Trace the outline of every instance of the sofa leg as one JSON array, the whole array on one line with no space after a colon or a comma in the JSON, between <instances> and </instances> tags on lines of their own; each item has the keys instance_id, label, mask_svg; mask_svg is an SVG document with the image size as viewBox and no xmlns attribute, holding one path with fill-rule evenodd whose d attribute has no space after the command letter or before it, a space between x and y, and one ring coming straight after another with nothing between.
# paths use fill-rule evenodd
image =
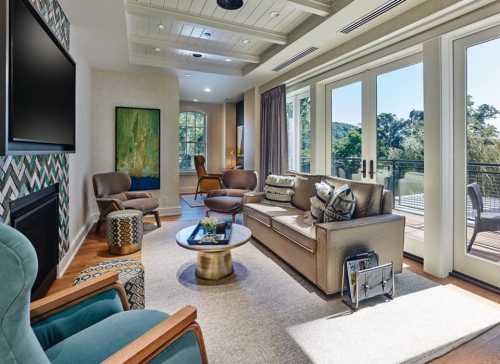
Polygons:
<instances>
[{"instance_id":1,"label":"sofa leg","mask_svg":"<svg viewBox=\"0 0 500 364\"><path fill-rule=\"evenodd\" d=\"M161 221L159 213L159 211L154 211L154 214L153 212L156 221L157 227L160 228L161 226Z\"/></svg>"}]
</instances>

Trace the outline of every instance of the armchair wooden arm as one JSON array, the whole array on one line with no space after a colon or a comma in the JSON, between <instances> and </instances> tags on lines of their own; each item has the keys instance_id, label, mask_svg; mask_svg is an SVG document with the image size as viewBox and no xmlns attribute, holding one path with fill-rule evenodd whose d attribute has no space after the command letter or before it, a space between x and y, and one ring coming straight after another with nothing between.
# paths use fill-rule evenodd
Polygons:
<instances>
[{"instance_id":1,"label":"armchair wooden arm","mask_svg":"<svg viewBox=\"0 0 500 364\"><path fill-rule=\"evenodd\" d=\"M103 362L103 364L119 364L124 363L129 364L146 363L156 355L162 351L178 338L188 331L192 330L195 334L198 340L203 363L207 364L207 357L203 338L200 327L196 322L197 313L195 308L191 306L186 306L156 326L151 329L142 336L135 340L119 351L114 354Z\"/></svg>"},{"instance_id":2,"label":"armchair wooden arm","mask_svg":"<svg viewBox=\"0 0 500 364\"><path fill-rule=\"evenodd\" d=\"M123 286L118 281L118 272L109 272L99 277L82 283L78 285L61 291L38 300L31 303L30 310L31 322L34 323L63 310L68 307L76 304L86 299L110 289L115 289L118 291L124 310L128 310L129 306Z\"/></svg>"}]
</instances>

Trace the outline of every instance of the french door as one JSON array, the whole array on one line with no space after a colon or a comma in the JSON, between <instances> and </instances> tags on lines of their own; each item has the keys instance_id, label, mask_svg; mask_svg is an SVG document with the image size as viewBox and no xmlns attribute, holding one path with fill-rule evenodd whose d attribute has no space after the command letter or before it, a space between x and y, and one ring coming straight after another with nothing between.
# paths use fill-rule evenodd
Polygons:
<instances>
[{"instance_id":1,"label":"french door","mask_svg":"<svg viewBox=\"0 0 500 364\"><path fill-rule=\"evenodd\" d=\"M407 224L405 234L405 252L423 258L424 228L424 143L423 68L421 56L416 55L396 61L384 66L368 70L355 76L331 83L326 88L327 130L326 150L327 172L331 175L349 179L381 184L393 193L394 212L406 216Z\"/></svg>"},{"instance_id":2,"label":"french door","mask_svg":"<svg viewBox=\"0 0 500 364\"><path fill-rule=\"evenodd\" d=\"M454 249L453 260L454 270L500 288L500 111L500 92L498 88L500 77L498 61L500 54L500 27L495 27L457 40L453 43L454 65Z\"/></svg>"}]
</instances>

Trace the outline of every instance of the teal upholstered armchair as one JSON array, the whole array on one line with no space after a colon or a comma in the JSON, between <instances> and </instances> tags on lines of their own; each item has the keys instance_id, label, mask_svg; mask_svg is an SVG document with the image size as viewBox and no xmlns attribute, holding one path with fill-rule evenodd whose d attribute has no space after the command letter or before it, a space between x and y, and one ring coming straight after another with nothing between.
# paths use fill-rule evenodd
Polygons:
<instances>
[{"instance_id":1,"label":"teal upholstered armchair","mask_svg":"<svg viewBox=\"0 0 500 364\"><path fill-rule=\"evenodd\" d=\"M30 242L20 233L5 224L0 225L0 362L8 364L86 363L168 363L172 364L191 363L207 364L206 354L201 330L196 321L196 311L193 307L187 306L171 316L161 312L152 310L129 311L123 288L117 281L117 273L112 273L34 302L30 305L30 292L37 273L37 261L36 254Z\"/></svg>"}]
</instances>

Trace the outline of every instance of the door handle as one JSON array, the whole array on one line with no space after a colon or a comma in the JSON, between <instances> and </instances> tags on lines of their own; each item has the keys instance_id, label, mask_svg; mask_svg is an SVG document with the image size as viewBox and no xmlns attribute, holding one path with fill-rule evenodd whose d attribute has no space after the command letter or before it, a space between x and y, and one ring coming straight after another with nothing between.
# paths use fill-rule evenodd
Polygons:
<instances>
[{"instance_id":1,"label":"door handle","mask_svg":"<svg viewBox=\"0 0 500 364\"><path fill-rule=\"evenodd\" d=\"M367 170L366 161L367 160L363 159L362 164L362 169L361 171L363 178L366 178Z\"/></svg>"},{"instance_id":2,"label":"door handle","mask_svg":"<svg viewBox=\"0 0 500 364\"><path fill-rule=\"evenodd\" d=\"M369 172L370 176L370 179L373 179L374 177L375 172L374 169L374 161L372 160L370 160L370 168Z\"/></svg>"}]
</instances>

